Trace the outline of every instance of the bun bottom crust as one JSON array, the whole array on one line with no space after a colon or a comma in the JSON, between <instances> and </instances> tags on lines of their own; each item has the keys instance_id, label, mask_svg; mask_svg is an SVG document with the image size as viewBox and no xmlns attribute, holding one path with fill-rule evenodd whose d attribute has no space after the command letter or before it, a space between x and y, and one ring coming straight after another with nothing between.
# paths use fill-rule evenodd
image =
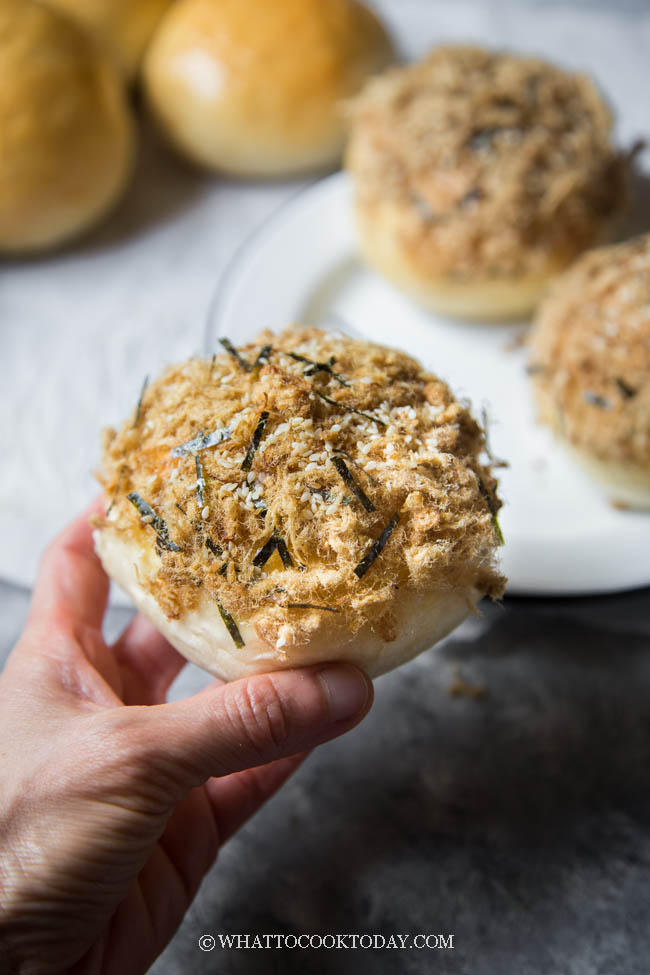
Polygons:
<instances>
[{"instance_id":1,"label":"bun bottom crust","mask_svg":"<svg viewBox=\"0 0 650 975\"><path fill-rule=\"evenodd\" d=\"M501 277L477 276L473 278L455 279L449 276L434 276L420 267L402 244L396 224L400 221L399 209L392 205L368 207L357 205L356 211L360 252L367 263L426 309L453 318L490 322L522 318L530 315L555 277L566 265L565 261L550 262L544 270L515 276Z\"/></svg>"},{"instance_id":2,"label":"bun bottom crust","mask_svg":"<svg viewBox=\"0 0 650 975\"><path fill-rule=\"evenodd\" d=\"M283 647L274 647L260 637L255 626L255 619L237 622L245 646L236 648L220 615L216 602L206 595L198 608L187 613L180 619L168 619L152 595L139 582L143 577L156 571L155 554L132 543L126 543L109 532L96 530L93 535L96 551L106 571L130 597L136 606L186 659L221 679L229 681L260 673L334 660L354 663L374 678L404 663L441 640L463 621L482 596L476 591L420 593L403 590L393 608L397 638L387 643L366 624L353 635L332 613L332 621L326 620L307 642L292 643L290 625L281 628Z\"/></svg>"},{"instance_id":3,"label":"bun bottom crust","mask_svg":"<svg viewBox=\"0 0 650 975\"><path fill-rule=\"evenodd\" d=\"M650 470L634 463L617 461L607 461L582 448L575 447L564 438L558 438L567 453L590 477L604 488L611 501L625 507L642 510L650 510Z\"/></svg>"}]
</instances>

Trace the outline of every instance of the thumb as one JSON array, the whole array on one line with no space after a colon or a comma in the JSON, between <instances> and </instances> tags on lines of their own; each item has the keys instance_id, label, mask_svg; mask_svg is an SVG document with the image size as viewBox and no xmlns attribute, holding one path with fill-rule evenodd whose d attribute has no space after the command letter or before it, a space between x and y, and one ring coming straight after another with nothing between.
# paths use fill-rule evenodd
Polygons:
<instances>
[{"instance_id":1,"label":"thumb","mask_svg":"<svg viewBox=\"0 0 650 975\"><path fill-rule=\"evenodd\" d=\"M330 664L253 676L226 684L214 685L186 700L141 709L141 719L136 722L135 749L149 775L159 772L175 794L182 793L214 776L222 776L304 751L344 733L358 723L371 706L373 694L371 681L360 669L348 664Z\"/></svg>"}]
</instances>

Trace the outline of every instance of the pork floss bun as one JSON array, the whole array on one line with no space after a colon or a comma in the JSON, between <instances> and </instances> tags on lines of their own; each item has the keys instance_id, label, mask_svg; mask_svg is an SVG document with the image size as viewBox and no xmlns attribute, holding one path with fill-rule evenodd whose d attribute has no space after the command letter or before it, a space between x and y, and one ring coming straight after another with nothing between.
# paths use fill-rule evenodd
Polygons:
<instances>
[{"instance_id":1,"label":"pork floss bun","mask_svg":"<svg viewBox=\"0 0 650 975\"><path fill-rule=\"evenodd\" d=\"M80 233L101 218L122 193L131 170L134 138L133 129L118 70L86 31L56 11L32 0L0 0L0 223L0 252L27 252L50 248Z\"/></svg>"},{"instance_id":2,"label":"pork floss bun","mask_svg":"<svg viewBox=\"0 0 650 975\"><path fill-rule=\"evenodd\" d=\"M137 71L146 46L158 22L173 0L48 0L49 3L72 17L97 34L101 40L117 59L126 77L133 78Z\"/></svg>"},{"instance_id":3,"label":"pork floss bun","mask_svg":"<svg viewBox=\"0 0 650 975\"><path fill-rule=\"evenodd\" d=\"M605 240L625 200L625 162L611 144L611 114L592 80L560 69L540 59L465 47L440 47L420 62L391 70L371 81L350 107L350 139L345 161L353 179L361 250L368 263L426 307L451 316L487 320L527 315L537 303L549 282L583 250Z\"/></svg>"},{"instance_id":4,"label":"pork floss bun","mask_svg":"<svg viewBox=\"0 0 650 975\"><path fill-rule=\"evenodd\" d=\"M585 255L559 279L540 307L531 336L531 374L541 420L551 426L559 440L582 467L603 486L611 499L625 506L650 510L650 234L615 246L600 248Z\"/></svg>"},{"instance_id":5,"label":"pork floss bun","mask_svg":"<svg viewBox=\"0 0 650 975\"><path fill-rule=\"evenodd\" d=\"M401 352L315 330L295 328L276 335L264 332L255 344L205 360L196 359L170 368L145 391L139 407L120 430L107 433L101 474L108 514L96 520L95 545L106 570L168 639L187 658L224 680L331 659L350 660L374 677L402 663L441 639L469 613L483 595L499 596L504 582L494 565L499 536L494 478L484 462L484 436L466 408L455 401L447 386Z\"/></svg>"},{"instance_id":6,"label":"pork floss bun","mask_svg":"<svg viewBox=\"0 0 650 975\"><path fill-rule=\"evenodd\" d=\"M210 169L251 177L278 177L332 166L341 157L344 135L340 102L357 92L369 75L385 67L393 58L391 41L377 18L357 0L178 0L164 17L145 57L144 75L149 104L172 142L194 161Z\"/></svg>"}]
</instances>

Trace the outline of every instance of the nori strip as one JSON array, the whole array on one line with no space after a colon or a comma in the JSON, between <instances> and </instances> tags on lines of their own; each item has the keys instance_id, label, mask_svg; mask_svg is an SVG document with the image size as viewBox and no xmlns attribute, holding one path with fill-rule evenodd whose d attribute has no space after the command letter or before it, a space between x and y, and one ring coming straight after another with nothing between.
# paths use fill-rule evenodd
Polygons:
<instances>
[{"instance_id":1,"label":"nori strip","mask_svg":"<svg viewBox=\"0 0 650 975\"><path fill-rule=\"evenodd\" d=\"M201 431L194 438L175 447L170 451L173 458L179 458L217 445L231 437L231 431L227 428L217 428L211 433L206 435Z\"/></svg>"},{"instance_id":2,"label":"nori strip","mask_svg":"<svg viewBox=\"0 0 650 975\"><path fill-rule=\"evenodd\" d=\"M375 423L382 427L386 427L386 423L383 421L371 415L358 410L343 403L330 398L318 390L314 390L315 394L320 398L329 404L348 412L358 415Z\"/></svg>"},{"instance_id":3,"label":"nori strip","mask_svg":"<svg viewBox=\"0 0 650 975\"><path fill-rule=\"evenodd\" d=\"M216 601L219 612L224 623L236 647L240 649L244 647L245 643L233 618L218 599Z\"/></svg>"},{"instance_id":4,"label":"nori strip","mask_svg":"<svg viewBox=\"0 0 650 975\"><path fill-rule=\"evenodd\" d=\"M277 538L276 547L283 564L284 568L292 568L294 564L284 540L278 536Z\"/></svg>"},{"instance_id":5,"label":"nori strip","mask_svg":"<svg viewBox=\"0 0 650 975\"><path fill-rule=\"evenodd\" d=\"M253 459L262 437L269 415L269 411L263 411L260 415L257 425L254 432L247 452L242 465L241 469L245 471L250 471Z\"/></svg>"},{"instance_id":6,"label":"nori strip","mask_svg":"<svg viewBox=\"0 0 650 975\"><path fill-rule=\"evenodd\" d=\"M583 394L584 401L592 405L598 406L599 408L606 409L610 408L611 404L607 398L591 390L586 390Z\"/></svg>"},{"instance_id":7,"label":"nori strip","mask_svg":"<svg viewBox=\"0 0 650 975\"><path fill-rule=\"evenodd\" d=\"M288 353L288 355L296 361L308 364L308 368L304 371L304 375L310 377L321 371L329 374L343 386L350 387L351 384L347 381L339 374L332 369L336 361L334 357L331 357L328 362L318 362L295 353Z\"/></svg>"},{"instance_id":8,"label":"nori strip","mask_svg":"<svg viewBox=\"0 0 650 975\"><path fill-rule=\"evenodd\" d=\"M275 551L277 547L277 536L273 532L266 542L253 558L252 561L253 566L262 567L268 561Z\"/></svg>"},{"instance_id":9,"label":"nori strip","mask_svg":"<svg viewBox=\"0 0 650 975\"><path fill-rule=\"evenodd\" d=\"M621 377L616 377L615 381L617 385L624 397L628 399L634 397L638 393L638 389L637 389L629 384Z\"/></svg>"},{"instance_id":10,"label":"nori strip","mask_svg":"<svg viewBox=\"0 0 650 975\"><path fill-rule=\"evenodd\" d=\"M331 607L319 605L308 603L288 603L286 608L306 609L312 609L326 611L333 613L340 613L340 610Z\"/></svg>"},{"instance_id":11,"label":"nori strip","mask_svg":"<svg viewBox=\"0 0 650 975\"><path fill-rule=\"evenodd\" d=\"M349 470L342 457L338 456L333 456L331 460L342 480L362 505L367 512L372 512L376 510L374 505L365 493L361 487L355 480Z\"/></svg>"},{"instance_id":12,"label":"nori strip","mask_svg":"<svg viewBox=\"0 0 650 975\"><path fill-rule=\"evenodd\" d=\"M370 568L381 553L392 534L399 520L399 513L395 513L386 526L379 537L371 545L363 558L360 562L353 570L359 579L363 577Z\"/></svg>"},{"instance_id":13,"label":"nori strip","mask_svg":"<svg viewBox=\"0 0 650 975\"><path fill-rule=\"evenodd\" d=\"M480 477L477 477L479 490L480 493L485 500L492 519L492 523L500 546L501 545L505 545L505 540L497 516L497 509L491 496L485 487Z\"/></svg>"},{"instance_id":14,"label":"nori strip","mask_svg":"<svg viewBox=\"0 0 650 975\"><path fill-rule=\"evenodd\" d=\"M206 483L202 463L197 453L195 457L196 474L197 478L196 485L197 506L202 510L205 504L205 493Z\"/></svg>"},{"instance_id":15,"label":"nori strip","mask_svg":"<svg viewBox=\"0 0 650 975\"><path fill-rule=\"evenodd\" d=\"M219 338L220 344L233 356L241 367L246 372L251 372L253 367L244 359L228 338Z\"/></svg>"},{"instance_id":16,"label":"nori strip","mask_svg":"<svg viewBox=\"0 0 650 975\"><path fill-rule=\"evenodd\" d=\"M143 383L138 401L133 426L134 429L138 424L140 420L141 416L142 406L144 395L149 383L149 376L147 375L144 380Z\"/></svg>"},{"instance_id":17,"label":"nori strip","mask_svg":"<svg viewBox=\"0 0 650 975\"><path fill-rule=\"evenodd\" d=\"M178 545L169 538L169 531L164 519L154 511L154 509L136 492L132 492L127 495L129 501L134 505L142 517L150 519L149 523L156 533L158 547L172 551L180 551L180 546Z\"/></svg>"},{"instance_id":18,"label":"nori strip","mask_svg":"<svg viewBox=\"0 0 650 975\"><path fill-rule=\"evenodd\" d=\"M261 349L253 365L253 369L258 369L268 362L268 360L272 351L272 347L269 343L261 347Z\"/></svg>"},{"instance_id":19,"label":"nori strip","mask_svg":"<svg viewBox=\"0 0 650 975\"><path fill-rule=\"evenodd\" d=\"M267 541L257 553L252 560L252 564L257 567L262 567L270 558L277 549L280 557L285 568L292 568L294 564L284 540L274 531Z\"/></svg>"}]
</instances>

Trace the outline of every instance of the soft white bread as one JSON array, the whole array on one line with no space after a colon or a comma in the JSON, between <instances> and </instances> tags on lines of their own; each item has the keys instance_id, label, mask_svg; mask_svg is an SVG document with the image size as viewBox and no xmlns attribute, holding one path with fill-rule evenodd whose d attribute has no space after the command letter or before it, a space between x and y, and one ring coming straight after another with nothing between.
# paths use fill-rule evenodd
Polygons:
<instances>
[{"instance_id":1,"label":"soft white bread","mask_svg":"<svg viewBox=\"0 0 650 975\"><path fill-rule=\"evenodd\" d=\"M213 598L203 594L195 607L178 619L168 618L153 595L142 586L145 578L153 587L158 569L152 549L123 542L108 532L95 531L94 536L96 549L106 571L130 597L135 605L187 660L225 680L232 680L257 673L333 660L347 660L362 668L372 679L396 667L437 643L463 621L483 594L478 592L446 593L403 593L394 608L395 639L390 642L380 640L368 621L353 633L336 615L307 610L302 611L304 618L317 615L321 618L316 629L295 628L289 623L279 629L275 645L262 638L256 628L257 616L264 625L264 610L237 625L245 645L235 648Z\"/></svg>"},{"instance_id":2,"label":"soft white bread","mask_svg":"<svg viewBox=\"0 0 650 975\"><path fill-rule=\"evenodd\" d=\"M18 253L46 249L74 237L101 218L122 193L131 170L134 147L134 133L120 74L113 62L86 31L61 14L34 0L0 0L0 171L0 252Z\"/></svg>"},{"instance_id":3,"label":"soft white bread","mask_svg":"<svg viewBox=\"0 0 650 975\"><path fill-rule=\"evenodd\" d=\"M311 329L293 329L213 358L170 367L145 393L136 411L119 432L108 431L101 475L108 514L96 520L95 545L105 569L183 655L224 680L329 659L347 659L376 677L426 649L453 629L484 595L500 596L504 581L494 565L498 539L496 483L483 456L483 432L443 384L403 353Z\"/></svg>"},{"instance_id":4,"label":"soft white bread","mask_svg":"<svg viewBox=\"0 0 650 975\"><path fill-rule=\"evenodd\" d=\"M252 177L277 177L330 167L340 159L344 138L341 101L357 93L364 81L394 59L390 38L374 14L356 0L178 0L164 17L145 56L144 77L149 105L172 142L194 161L213 170Z\"/></svg>"},{"instance_id":5,"label":"soft white bread","mask_svg":"<svg viewBox=\"0 0 650 975\"><path fill-rule=\"evenodd\" d=\"M604 488L613 501L629 507L650 509L650 235L646 235L618 245L599 249L586 254L558 279L539 309L530 338L531 352L530 370L541 421L549 424L570 454Z\"/></svg>"},{"instance_id":6,"label":"soft white bread","mask_svg":"<svg viewBox=\"0 0 650 975\"><path fill-rule=\"evenodd\" d=\"M137 72L145 49L158 22L173 0L46 0L50 5L59 9L81 23L96 34L117 59L123 71L128 78L134 78Z\"/></svg>"},{"instance_id":7,"label":"soft white bread","mask_svg":"<svg viewBox=\"0 0 650 975\"><path fill-rule=\"evenodd\" d=\"M591 80L565 72L541 60L465 47L441 47L417 64L393 69L370 81L350 107L350 138L345 161L353 179L361 250L367 262L426 307L456 317L491 320L524 316L534 308L550 281L584 249L603 240L610 232L625 200L625 162L611 146L611 114Z\"/></svg>"}]
</instances>

